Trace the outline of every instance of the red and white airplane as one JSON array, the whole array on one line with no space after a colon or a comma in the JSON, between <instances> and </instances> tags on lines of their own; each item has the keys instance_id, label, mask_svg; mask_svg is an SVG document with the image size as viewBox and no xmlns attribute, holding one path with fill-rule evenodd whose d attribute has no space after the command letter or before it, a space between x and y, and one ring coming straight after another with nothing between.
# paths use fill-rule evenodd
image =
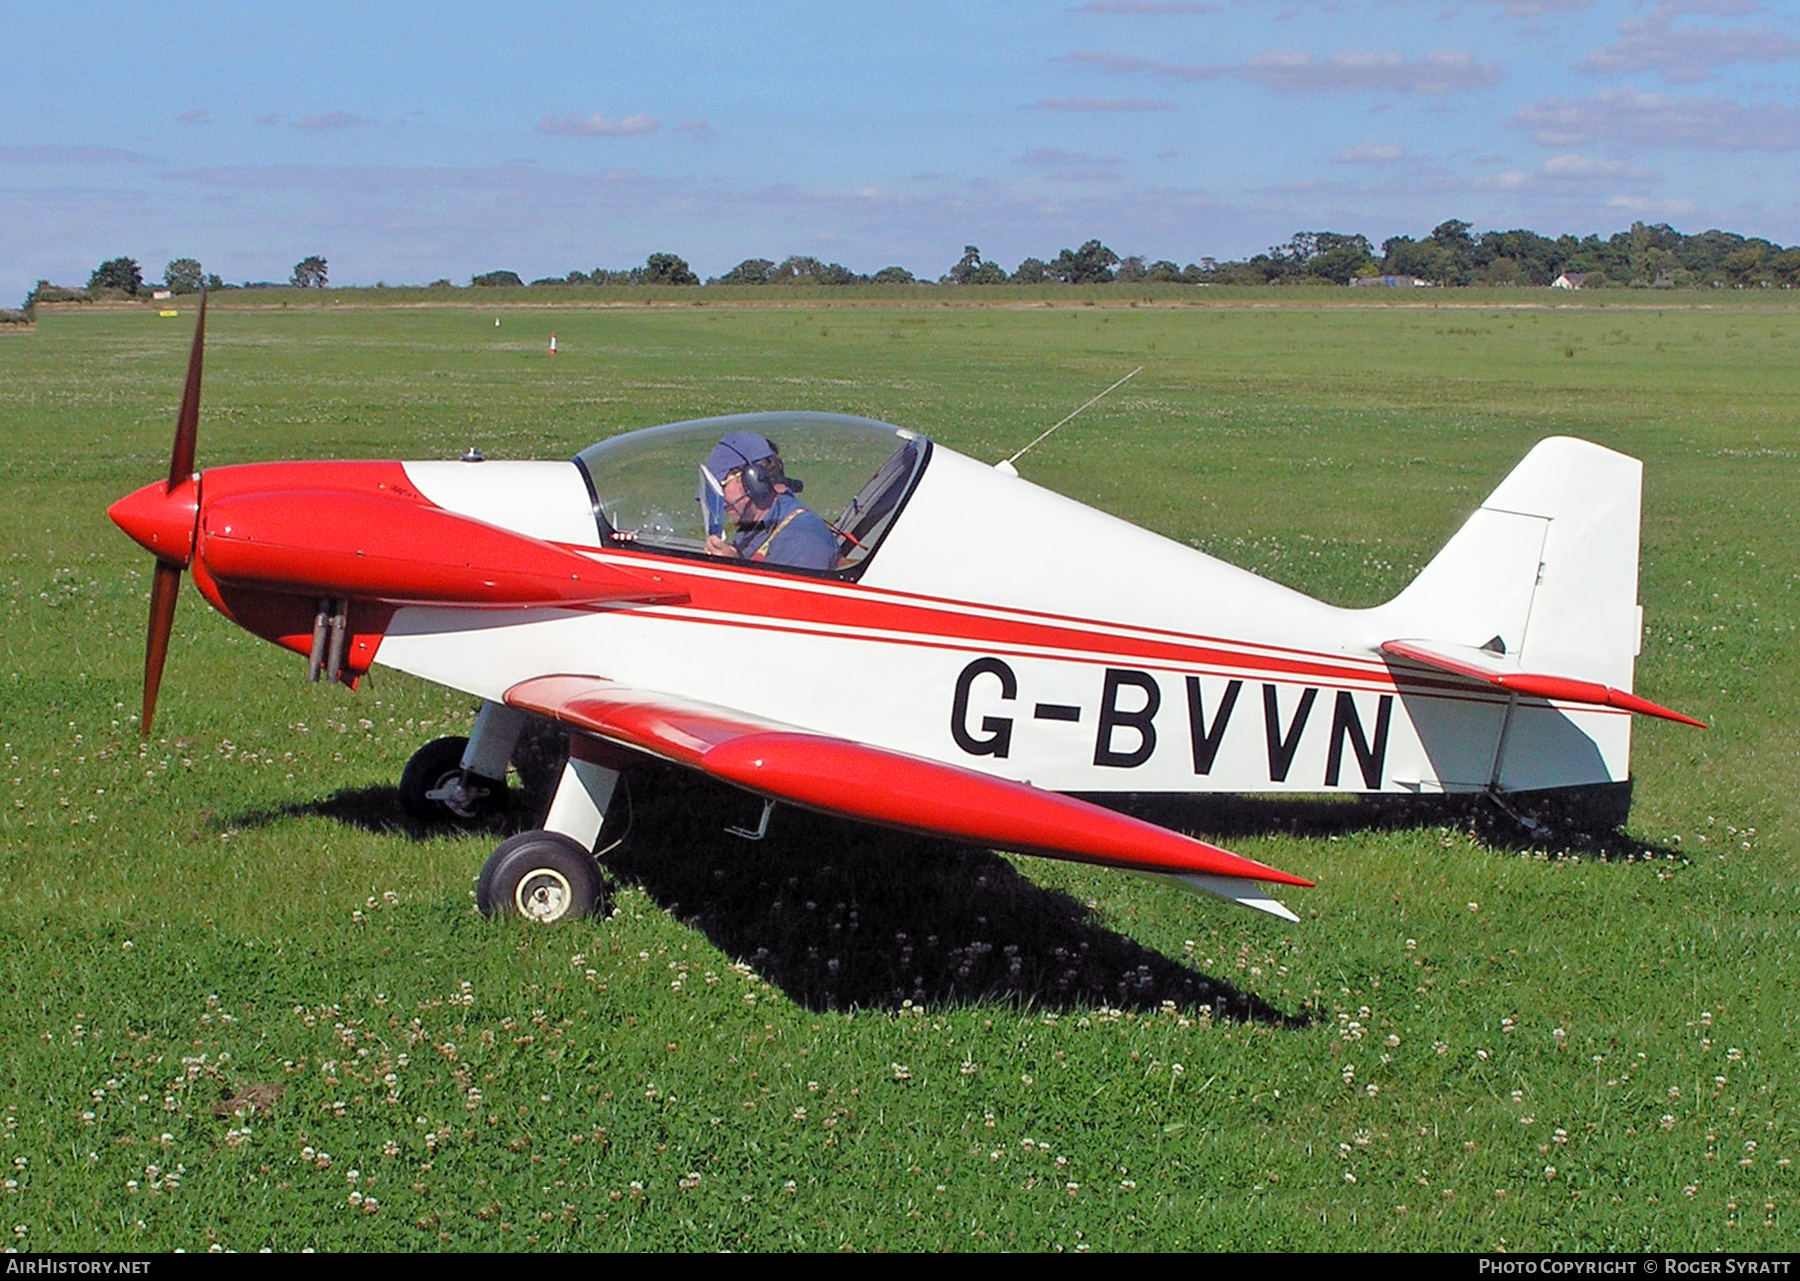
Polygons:
<instances>
[{"instance_id":1,"label":"red and white airplane","mask_svg":"<svg viewBox=\"0 0 1800 1281\"><path fill-rule=\"evenodd\" d=\"M401 797L413 811L472 816L503 798L509 757L533 716L565 726L572 752L541 828L504 841L481 872L482 908L548 922L592 911L603 883L594 856L620 769L643 752L730 782L763 799L763 825L776 802L997 848L1173 875L1198 889L1294 921L1262 886L1312 883L1103 806L1108 797L1150 793L1526 793L1627 782L1632 713L1701 724L1630 693L1642 622L1636 597L1641 464L1574 438L1541 441L1401 595L1376 609L1337 609L1080 504L892 425L826 413L773 413L675 423L602 440L567 462L287 462L193 470L205 318L201 308L168 476L116 502L110 516L155 557L142 728L149 731L183 568L212 605L245 629L308 657L311 673L354 684L376 663L464 691L483 701L470 736L427 744L406 768ZM825 564L783 564L781 513L798 507L801 478L814 551L830 523ZM779 463L722 457L759 438L779 442ZM721 554L719 520L723 506L739 515L738 555Z\"/></svg>"}]
</instances>

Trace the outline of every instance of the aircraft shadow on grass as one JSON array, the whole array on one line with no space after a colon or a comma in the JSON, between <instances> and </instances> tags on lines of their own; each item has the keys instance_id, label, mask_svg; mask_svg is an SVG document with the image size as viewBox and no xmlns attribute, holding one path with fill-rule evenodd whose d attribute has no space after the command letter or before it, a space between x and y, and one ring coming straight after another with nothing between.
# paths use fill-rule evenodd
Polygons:
<instances>
[{"instance_id":1,"label":"aircraft shadow on grass","mask_svg":"<svg viewBox=\"0 0 1800 1281\"><path fill-rule=\"evenodd\" d=\"M777 810L764 840L751 842L723 831L725 824L755 826L758 802L742 792L668 767L629 773L618 826L602 836L602 846L621 841L603 860L609 877L639 886L662 908L705 934L725 954L746 962L798 1004L816 1011L989 1003L1062 1011L1100 1007L1147 1012L1173 1006L1184 1013L1288 1027L1306 1026L1309 1015L1285 1012L1259 997L1143 946L1103 924L1093 910L1061 891L1039 886L994 853L784 807ZM1500 848L1553 848L1616 861L1662 858L1671 853L1612 831L1596 836L1558 825L1530 833L1491 807L1412 800L1408 805L1214 798L1208 798L1207 832L1239 836L1277 831L1310 836L1446 825ZM403 818L396 788L344 789L323 800L236 817L230 826L254 826L309 815L423 842L452 829ZM549 794L541 780L480 829L499 837L530 827ZM1151 799L1136 806L1147 817L1172 818Z\"/></svg>"}]
</instances>

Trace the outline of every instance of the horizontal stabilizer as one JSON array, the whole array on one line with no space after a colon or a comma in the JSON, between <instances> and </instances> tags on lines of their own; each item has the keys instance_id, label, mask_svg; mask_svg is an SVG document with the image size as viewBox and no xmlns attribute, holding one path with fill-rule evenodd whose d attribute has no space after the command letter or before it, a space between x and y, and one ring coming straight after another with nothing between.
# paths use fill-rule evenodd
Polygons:
<instances>
[{"instance_id":1,"label":"horizontal stabilizer","mask_svg":"<svg viewBox=\"0 0 1800 1281\"><path fill-rule=\"evenodd\" d=\"M1194 873L1209 881L1262 881L1307 887L1313 883L1144 821L1022 783L749 716L693 700L629 689L597 677L564 675L527 680L507 691L506 702L717 777L760 795L834 815L988 847L1164 874ZM1213 891L1251 906L1250 896Z\"/></svg>"},{"instance_id":2,"label":"horizontal stabilizer","mask_svg":"<svg viewBox=\"0 0 1800 1281\"><path fill-rule=\"evenodd\" d=\"M1704 728L1705 723L1627 692L1597 682L1523 671L1515 658L1479 647L1407 639L1384 641L1379 648L1385 654L1419 663L1437 670L1479 681L1517 694L1555 701L1610 707Z\"/></svg>"}]
</instances>

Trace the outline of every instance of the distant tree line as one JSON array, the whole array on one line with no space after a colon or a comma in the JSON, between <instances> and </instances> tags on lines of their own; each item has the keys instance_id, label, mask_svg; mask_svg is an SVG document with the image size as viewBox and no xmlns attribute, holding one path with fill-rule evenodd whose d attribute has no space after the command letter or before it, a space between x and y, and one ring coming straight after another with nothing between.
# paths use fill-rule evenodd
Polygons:
<instances>
[{"instance_id":1,"label":"distant tree line","mask_svg":"<svg viewBox=\"0 0 1800 1281\"><path fill-rule=\"evenodd\" d=\"M1548 237L1528 230L1491 230L1472 235L1471 223L1453 219L1441 223L1422 239L1396 235L1383 243L1379 257L1364 236L1302 231L1285 243L1242 262L1202 261L1204 277L1210 282L1239 284L1348 283L1357 277L1406 276L1440 286L1548 286L1565 274L1583 276L1583 287L1789 287L1800 285L1800 247L1787 248L1768 240L1714 230L1686 236L1666 224L1635 224L1604 239L1597 235Z\"/></svg>"},{"instance_id":2,"label":"distant tree line","mask_svg":"<svg viewBox=\"0 0 1800 1281\"><path fill-rule=\"evenodd\" d=\"M1564 235L1553 238L1522 229L1473 233L1470 223L1452 218L1422 237L1392 236L1377 251L1365 235L1307 230L1244 261L1220 261L1209 257L1185 265L1133 255L1121 256L1096 238L1049 258L1027 257L1010 272L971 244L935 283L949 286L1138 283L1202 285L1347 285L1358 279L1401 278L1438 286L1548 286L1565 274L1581 276L1584 287L1800 287L1800 249L1716 229L1688 236L1665 224L1636 224L1609 237ZM922 284L905 267L889 266L868 276L809 256L792 256L780 262L750 257L706 285ZM644 267L623 271L593 270L533 281L533 285L700 284L686 262L672 254L655 254ZM522 283L514 272L475 277L473 284Z\"/></svg>"},{"instance_id":3,"label":"distant tree line","mask_svg":"<svg viewBox=\"0 0 1800 1281\"><path fill-rule=\"evenodd\" d=\"M796 255L779 262L764 258L748 258L724 274L704 281L708 285L829 285L915 283L912 273L901 267L888 267L871 275L858 274L838 263L826 263L814 257ZM652 253L643 266L619 271L596 266L592 271L572 271L563 276L552 276L530 281L531 286L699 286L703 282L684 259L672 253ZM471 285L522 284L516 272L489 272L472 278Z\"/></svg>"},{"instance_id":4,"label":"distant tree line","mask_svg":"<svg viewBox=\"0 0 1800 1281\"><path fill-rule=\"evenodd\" d=\"M280 288L278 282L246 282L241 285L227 284L218 274L205 272L200 261L189 257L173 259L165 265L163 282L146 283L139 263L131 257L107 259L91 272L85 289L57 286L41 278L23 303L27 312L39 302L90 302L108 299L133 298L165 290L175 295L243 288ZM287 284L293 287L325 287L329 267L324 257L313 255L297 263Z\"/></svg>"},{"instance_id":5,"label":"distant tree line","mask_svg":"<svg viewBox=\"0 0 1800 1281\"><path fill-rule=\"evenodd\" d=\"M746 259L704 285L745 286L943 285L952 286L1072 284L1335 285L1386 278L1440 286L1548 286L1564 275L1580 276L1582 285L1648 288L1800 286L1800 248L1715 229L1688 236L1665 224L1637 223L1608 237L1563 235L1553 238L1522 229L1475 232L1467 221L1450 218L1419 239L1403 235L1386 239L1379 251L1361 234L1306 230L1245 260L1221 261L1208 257L1186 264L1119 255L1096 238L1049 258L1027 257L1010 272L972 245L934 283L896 265L866 275L812 256ZM129 297L164 288L178 295L211 289L279 287L279 281L228 285L192 257L169 261L161 284L146 284L138 261L122 256L100 263L82 290L40 281L23 304ZM641 266L618 270L601 267L532 280L530 286L702 286L701 278L681 256L657 251ZM295 264L288 287L326 287L329 263L314 254ZM471 287L527 287L516 271L496 270L472 276ZM456 287L445 278L431 283L435 289Z\"/></svg>"},{"instance_id":6,"label":"distant tree line","mask_svg":"<svg viewBox=\"0 0 1800 1281\"><path fill-rule=\"evenodd\" d=\"M1383 243L1379 255L1365 235L1309 230L1244 261L1205 259L1179 267L1172 261L1119 256L1096 239L1047 261L1029 256L1010 274L970 245L941 281L953 285L1067 283L1072 284L1157 282L1202 285L1347 285L1359 278L1405 277L1436 286L1548 286L1565 274L1582 276L1583 287L1800 286L1800 248L1717 230L1687 236L1664 224L1636 224L1609 237L1563 235L1554 239L1525 229L1472 233L1471 224L1455 219L1443 222L1421 239L1396 235Z\"/></svg>"}]
</instances>

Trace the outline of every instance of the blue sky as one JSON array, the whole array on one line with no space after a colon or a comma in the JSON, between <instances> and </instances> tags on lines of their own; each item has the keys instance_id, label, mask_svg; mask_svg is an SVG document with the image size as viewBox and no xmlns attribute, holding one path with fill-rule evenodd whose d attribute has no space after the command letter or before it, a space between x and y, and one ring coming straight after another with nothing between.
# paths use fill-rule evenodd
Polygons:
<instances>
[{"instance_id":1,"label":"blue sky","mask_svg":"<svg viewBox=\"0 0 1800 1281\"><path fill-rule=\"evenodd\" d=\"M39 277L79 285L103 258L134 256L154 279L172 257L194 256L228 280L285 279L302 256L324 255L334 284L420 283L506 268L531 277L640 264L651 251L674 251L711 276L745 258L808 254L868 272L893 263L935 278L971 243L1008 268L1097 236L1118 252L1186 262L1247 256L1304 229L1421 236L1447 217L1489 228L1608 234L1638 219L1800 241L1800 7L1771 0L998 0L862 6L814 0L489 4L94 0L82 6L11 0L0 8L8 81L0 122L0 305L14 305Z\"/></svg>"}]
</instances>

